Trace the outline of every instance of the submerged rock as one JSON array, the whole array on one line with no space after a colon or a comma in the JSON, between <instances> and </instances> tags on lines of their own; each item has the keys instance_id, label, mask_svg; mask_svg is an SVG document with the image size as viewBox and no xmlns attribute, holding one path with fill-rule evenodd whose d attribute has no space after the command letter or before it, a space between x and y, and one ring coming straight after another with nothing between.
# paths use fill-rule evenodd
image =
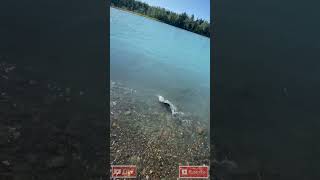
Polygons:
<instances>
[{"instance_id":1,"label":"submerged rock","mask_svg":"<svg viewBox=\"0 0 320 180\"><path fill-rule=\"evenodd\" d=\"M197 127L196 130L196 132L200 135L204 134L205 133L205 129L202 127Z\"/></svg>"},{"instance_id":2,"label":"submerged rock","mask_svg":"<svg viewBox=\"0 0 320 180\"><path fill-rule=\"evenodd\" d=\"M132 156L129 160L130 163L135 164L139 164L141 159L140 158L139 156Z\"/></svg>"},{"instance_id":3,"label":"submerged rock","mask_svg":"<svg viewBox=\"0 0 320 180\"><path fill-rule=\"evenodd\" d=\"M113 128L117 128L118 126L116 122L113 122L112 125Z\"/></svg>"},{"instance_id":4,"label":"submerged rock","mask_svg":"<svg viewBox=\"0 0 320 180\"><path fill-rule=\"evenodd\" d=\"M123 114L128 115L132 114L131 113L131 111L127 111Z\"/></svg>"}]
</instances>

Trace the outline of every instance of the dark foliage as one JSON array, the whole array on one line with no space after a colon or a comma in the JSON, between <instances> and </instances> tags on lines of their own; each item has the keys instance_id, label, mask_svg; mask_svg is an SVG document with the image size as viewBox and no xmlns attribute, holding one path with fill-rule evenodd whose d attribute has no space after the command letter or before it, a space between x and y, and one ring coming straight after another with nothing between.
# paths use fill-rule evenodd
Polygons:
<instances>
[{"instance_id":1,"label":"dark foliage","mask_svg":"<svg viewBox=\"0 0 320 180\"><path fill-rule=\"evenodd\" d=\"M177 27L205 36L210 37L210 23L204 20L200 19L194 19L194 14L189 17L186 13L178 14L174 12L169 11L163 8L150 6L148 4L134 0L111 0L111 6L120 8L135 12L141 14L157 19L160 21L171 25Z\"/></svg>"}]
</instances>

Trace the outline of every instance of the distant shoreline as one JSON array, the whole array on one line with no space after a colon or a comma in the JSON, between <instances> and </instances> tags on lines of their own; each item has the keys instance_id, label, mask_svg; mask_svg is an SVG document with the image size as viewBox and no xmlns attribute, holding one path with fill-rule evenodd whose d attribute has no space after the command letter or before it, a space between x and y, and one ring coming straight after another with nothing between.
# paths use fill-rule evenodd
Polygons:
<instances>
[{"instance_id":1,"label":"distant shoreline","mask_svg":"<svg viewBox=\"0 0 320 180\"><path fill-rule=\"evenodd\" d=\"M155 18L148 16L147 16L143 14L128 10L129 9L120 8L115 6L111 6L109 7L124 11L130 13L144 17L146 17L146 18L154 20L160 22L165 23ZM166 22L165 24L167 24Z\"/></svg>"},{"instance_id":2,"label":"distant shoreline","mask_svg":"<svg viewBox=\"0 0 320 180\"><path fill-rule=\"evenodd\" d=\"M192 31L187 30L183 28L177 27L170 24L164 22L152 17L144 15L144 14L139 13L132 11L122 8L116 7L111 5L110 8L112 8L126 12L140 16L153 20L163 23L176 28L192 33L198 35L202 37L205 37L210 39L211 38L204 35L197 33L196 33Z\"/></svg>"}]
</instances>

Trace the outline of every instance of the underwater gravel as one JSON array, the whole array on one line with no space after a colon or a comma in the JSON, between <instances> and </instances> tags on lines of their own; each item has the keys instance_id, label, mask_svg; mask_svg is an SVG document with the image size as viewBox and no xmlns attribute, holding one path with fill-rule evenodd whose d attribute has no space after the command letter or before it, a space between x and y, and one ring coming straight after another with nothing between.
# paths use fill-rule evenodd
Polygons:
<instances>
[{"instance_id":1,"label":"underwater gravel","mask_svg":"<svg viewBox=\"0 0 320 180\"><path fill-rule=\"evenodd\" d=\"M110 151L111 155L111 165L136 165L138 173L137 179L177 179L178 175L178 165L209 165L209 146L209 134L208 125L195 117L190 113L185 113L189 115L181 117L173 117L163 104L159 102L157 97L146 97L138 91L128 88L118 82L111 81L110 103L111 111ZM154 100L150 101L150 98L154 98Z\"/></svg>"}]
</instances>

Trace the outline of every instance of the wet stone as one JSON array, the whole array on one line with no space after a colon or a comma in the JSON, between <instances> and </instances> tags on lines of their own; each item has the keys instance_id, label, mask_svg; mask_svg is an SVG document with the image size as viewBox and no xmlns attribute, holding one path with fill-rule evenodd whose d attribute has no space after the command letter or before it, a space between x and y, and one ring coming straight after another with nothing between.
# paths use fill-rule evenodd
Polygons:
<instances>
[{"instance_id":1,"label":"wet stone","mask_svg":"<svg viewBox=\"0 0 320 180\"><path fill-rule=\"evenodd\" d=\"M131 111L127 111L123 114L128 115L132 114L131 113Z\"/></svg>"},{"instance_id":2,"label":"wet stone","mask_svg":"<svg viewBox=\"0 0 320 180\"><path fill-rule=\"evenodd\" d=\"M196 131L199 135L203 135L205 131L205 129L201 127L197 127Z\"/></svg>"},{"instance_id":3,"label":"wet stone","mask_svg":"<svg viewBox=\"0 0 320 180\"><path fill-rule=\"evenodd\" d=\"M132 156L129 161L133 164L138 164L140 162L140 158L137 156Z\"/></svg>"},{"instance_id":4,"label":"wet stone","mask_svg":"<svg viewBox=\"0 0 320 180\"><path fill-rule=\"evenodd\" d=\"M114 123L113 121L112 126L114 128L116 128L118 126L115 121Z\"/></svg>"}]
</instances>

